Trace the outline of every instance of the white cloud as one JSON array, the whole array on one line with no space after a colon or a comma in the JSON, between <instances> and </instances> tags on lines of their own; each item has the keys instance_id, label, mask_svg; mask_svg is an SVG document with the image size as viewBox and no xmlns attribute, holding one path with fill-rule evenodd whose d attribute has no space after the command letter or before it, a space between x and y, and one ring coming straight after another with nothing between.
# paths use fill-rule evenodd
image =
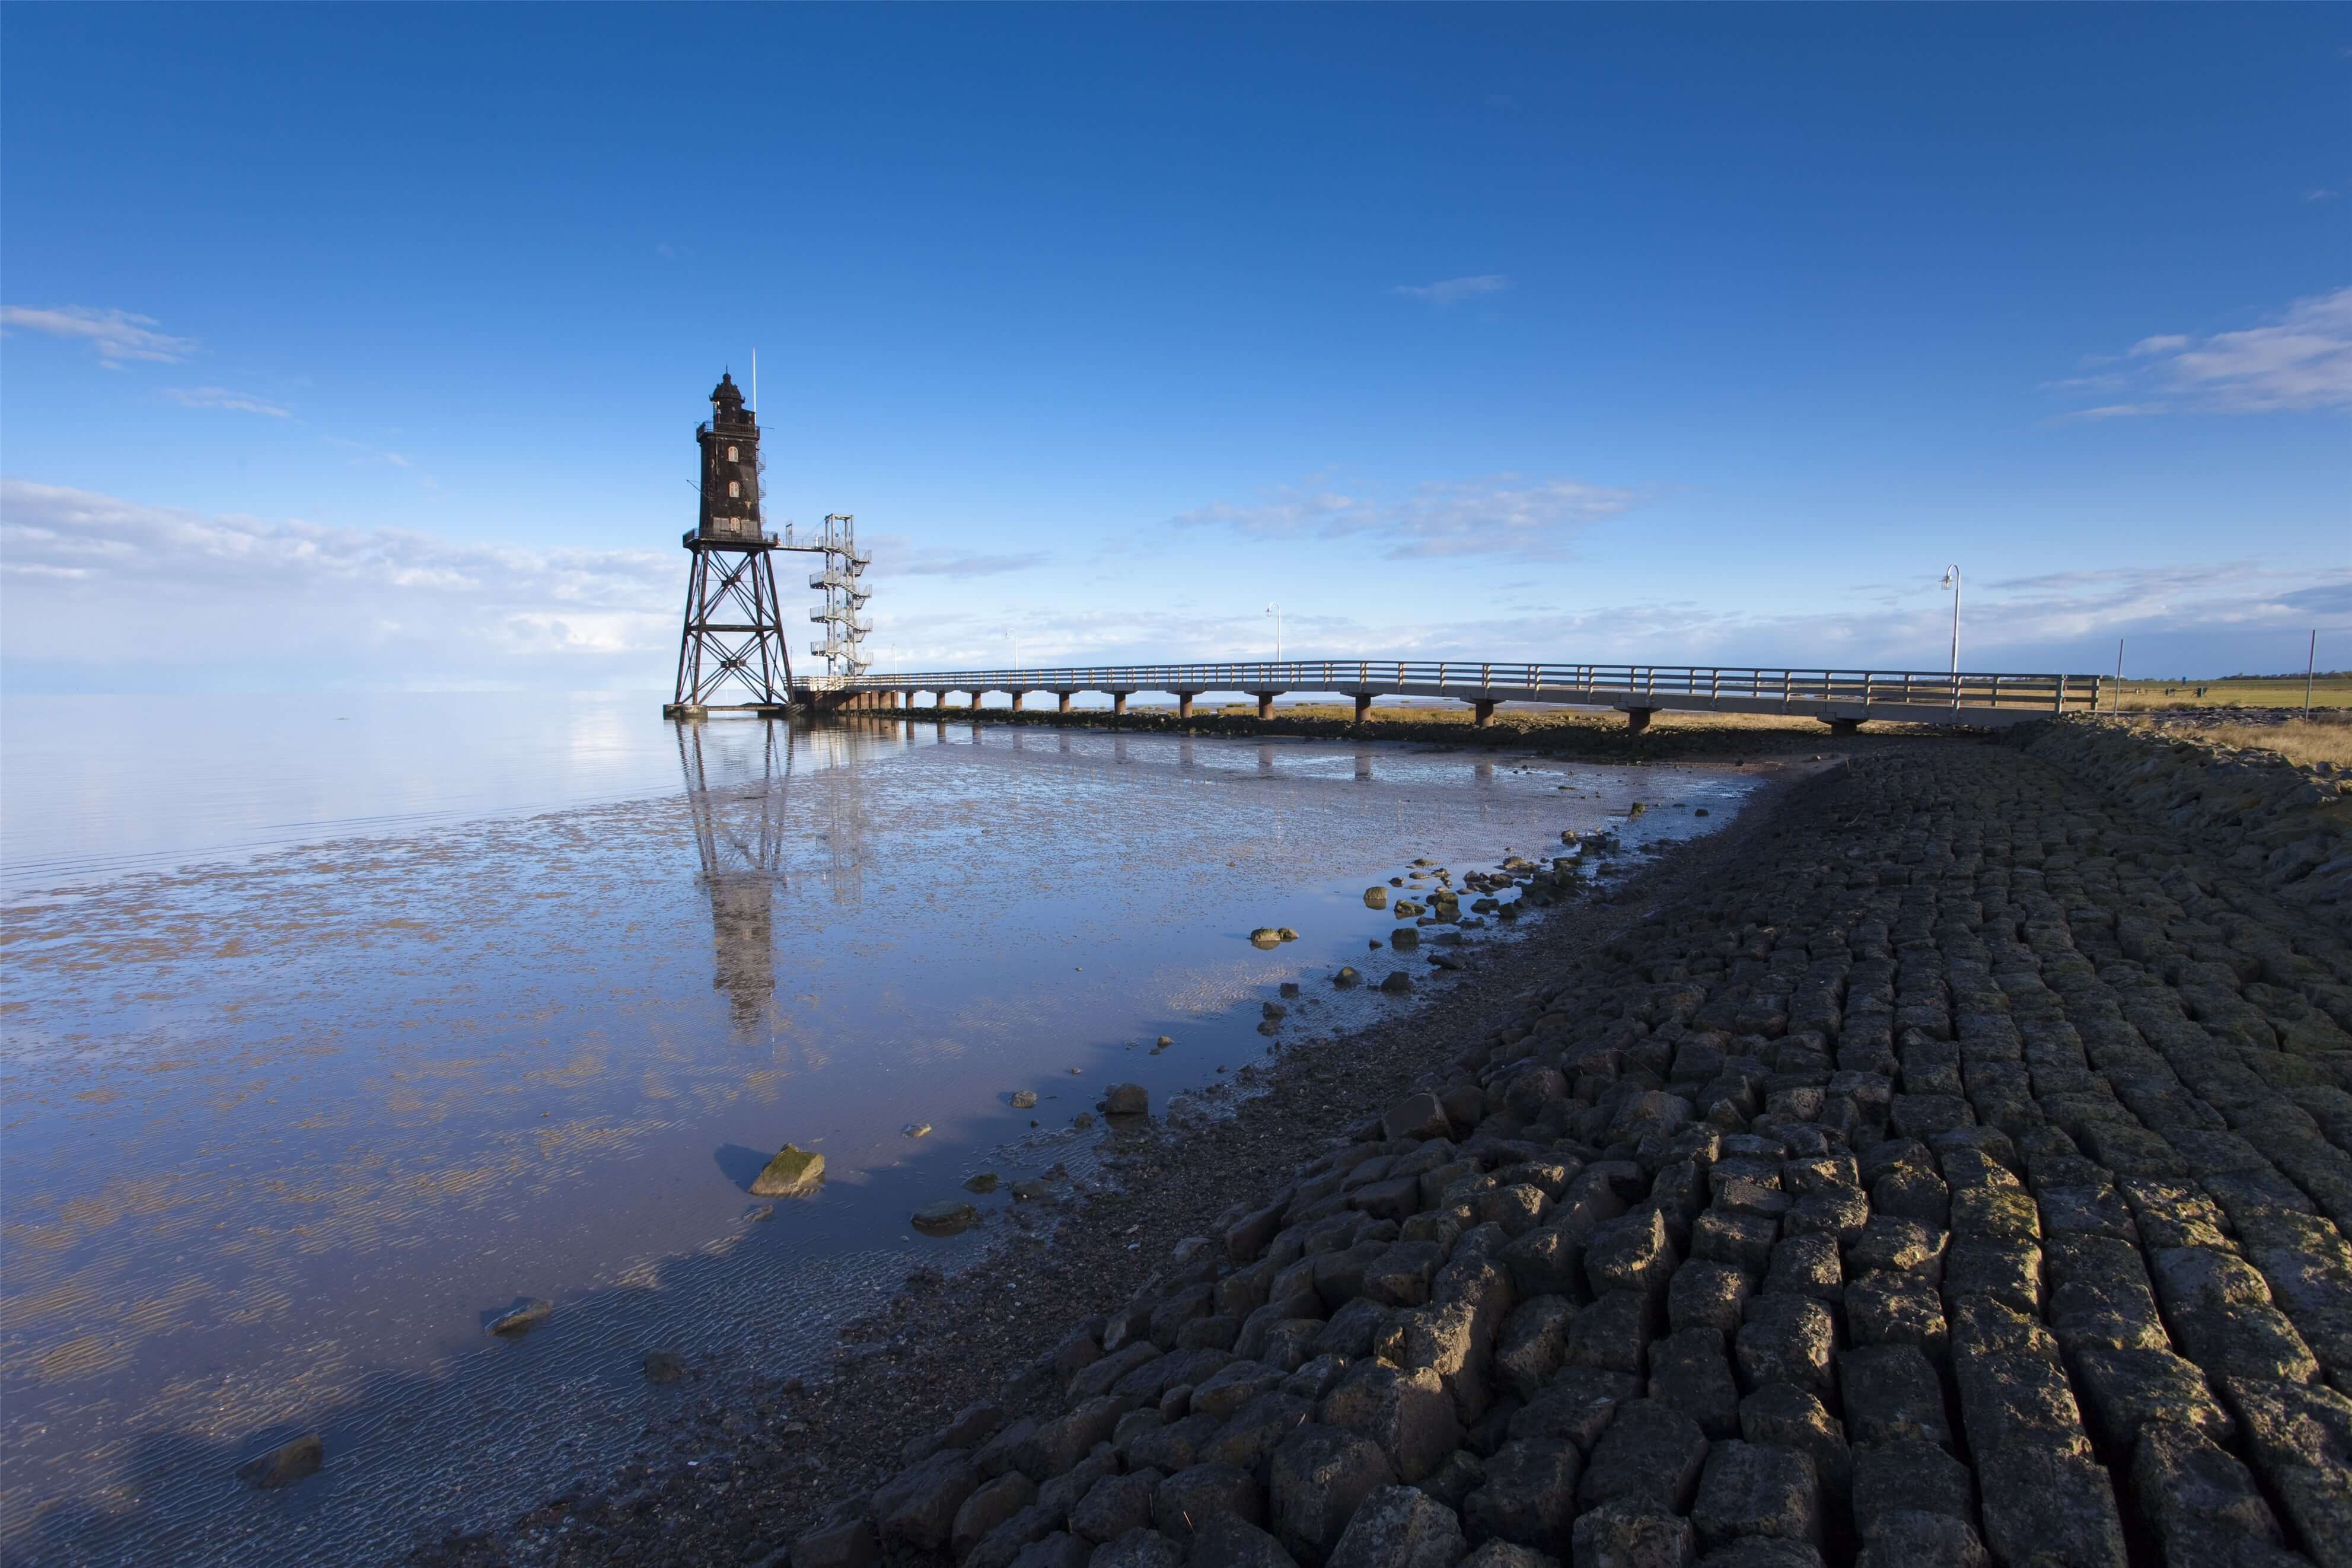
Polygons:
<instances>
[{"instance_id":1,"label":"white cloud","mask_svg":"<svg viewBox=\"0 0 2352 1568\"><path fill-rule=\"evenodd\" d=\"M1510 279L1502 275L1477 275L1449 279L1424 285L1398 285L1391 292L1441 305L1450 305L1470 298L1503 291L1510 287Z\"/></svg>"},{"instance_id":2,"label":"white cloud","mask_svg":"<svg viewBox=\"0 0 2352 1568\"><path fill-rule=\"evenodd\" d=\"M251 413L282 418L291 417L288 409L264 401L258 397L225 388L224 387L163 388L163 395L185 406L195 408L209 408Z\"/></svg>"},{"instance_id":3,"label":"white cloud","mask_svg":"<svg viewBox=\"0 0 2352 1568\"><path fill-rule=\"evenodd\" d=\"M1271 499L1255 504L1213 503L1171 519L1175 527L1221 527L1249 537L1374 538L1386 540L1391 559L1483 554L1539 560L1558 556L1575 530L1622 513L1636 503L1636 492L1563 479L1522 482L1514 475L1479 481L1424 483L1397 496L1350 494L1326 489L1281 488Z\"/></svg>"},{"instance_id":4,"label":"white cloud","mask_svg":"<svg viewBox=\"0 0 2352 1568\"><path fill-rule=\"evenodd\" d=\"M373 447L363 443L339 437L330 436L325 437L328 443L353 453L350 460L352 466L362 466L369 463L381 463L404 469L415 467L413 459L403 454Z\"/></svg>"},{"instance_id":5,"label":"white cloud","mask_svg":"<svg viewBox=\"0 0 2352 1568\"><path fill-rule=\"evenodd\" d=\"M1882 598L1855 587L1812 595L1806 609L1744 608L1687 599L1590 600L1572 608L1495 609L1475 617L1383 616L1373 610L1329 612L1285 605L1284 656L1297 659L1412 658L1941 670L1946 662L1951 600L1925 574ZM2110 668L2116 637L2127 637L2135 673L2153 658L2209 673L2284 667L2310 627L2320 627L2323 658L2333 636L2352 630L2352 569L2310 572L2247 562L2211 562L2172 567L2084 571L1969 582L1962 625L1961 661L1968 669L2089 672ZM1024 615L1017 623L1022 664L1030 668L1225 661L1270 656L1271 627L1255 605L1232 609L1143 603ZM879 614L873 640L887 670L999 668L1010 659L1004 616L998 610L952 608L928 614ZM1538 599L1560 590L1542 584Z\"/></svg>"},{"instance_id":6,"label":"white cloud","mask_svg":"<svg viewBox=\"0 0 2352 1568\"><path fill-rule=\"evenodd\" d=\"M127 359L176 363L196 351L197 341L157 332L155 319L119 310L73 306L42 307L0 306L0 325L89 342L103 363L117 365Z\"/></svg>"},{"instance_id":7,"label":"white cloud","mask_svg":"<svg viewBox=\"0 0 2352 1568\"><path fill-rule=\"evenodd\" d=\"M994 554L962 552L941 547L919 545L906 535L878 534L868 542L873 560L870 575L884 579L899 576L939 576L960 580L1021 572L1042 563L1048 557L1042 552Z\"/></svg>"},{"instance_id":8,"label":"white cloud","mask_svg":"<svg viewBox=\"0 0 2352 1568\"><path fill-rule=\"evenodd\" d=\"M2337 190L2327 188L2315 187L2306 191L2303 198L2307 203L2323 203L2339 199L2340 194Z\"/></svg>"},{"instance_id":9,"label":"white cloud","mask_svg":"<svg viewBox=\"0 0 2352 1568\"><path fill-rule=\"evenodd\" d=\"M2144 337L2131 346L2127 358L2137 363L2128 378L2086 377L2050 384L2059 390L2102 390L2128 385L2137 395L2126 402L2112 403L2063 416L2074 420L2182 412L2257 413L2352 408L2352 287L2295 300L2276 321L2263 326L2202 336L2172 332Z\"/></svg>"},{"instance_id":10,"label":"white cloud","mask_svg":"<svg viewBox=\"0 0 2352 1568\"><path fill-rule=\"evenodd\" d=\"M2159 415L2168 411L2168 406L2161 403L2105 405L2071 412L2059 417L2059 422L2097 421L2115 418Z\"/></svg>"},{"instance_id":11,"label":"white cloud","mask_svg":"<svg viewBox=\"0 0 2352 1568\"><path fill-rule=\"evenodd\" d=\"M517 549L401 529L361 529L152 507L80 489L0 479L0 649L15 663L47 664L88 643L91 625L109 626L106 657L125 668L281 665L297 684L367 683L509 674L519 657L577 667L586 656L625 656L625 673L645 687L667 682L684 563L676 553L581 549ZM602 668L582 672L594 684Z\"/></svg>"}]
</instances>

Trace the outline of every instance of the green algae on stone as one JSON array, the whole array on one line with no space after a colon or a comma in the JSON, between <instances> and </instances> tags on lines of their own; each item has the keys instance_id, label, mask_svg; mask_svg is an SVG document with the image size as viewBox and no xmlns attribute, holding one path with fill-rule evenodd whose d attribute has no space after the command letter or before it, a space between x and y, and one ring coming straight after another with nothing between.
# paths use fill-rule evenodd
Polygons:
<instances>
[{"instance_id":1,"label":"green algae on stone","mask_svg":"<svg viewBox=\"0 0 2352 1568\"><path fill-rule=\"evenodd\" d=\"M754 1196L798 1196L813 1194L824 1181L825 1157L788 1143L766 1165L752 1183L750 1191Z\"/></svg>"}]
</instances>

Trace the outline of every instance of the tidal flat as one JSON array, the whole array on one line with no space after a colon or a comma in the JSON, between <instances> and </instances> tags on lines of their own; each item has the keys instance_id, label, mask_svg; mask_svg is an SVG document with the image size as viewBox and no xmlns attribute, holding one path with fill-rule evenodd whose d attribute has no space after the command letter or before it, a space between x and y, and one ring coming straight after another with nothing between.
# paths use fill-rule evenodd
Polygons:
<instances>
[{"instance_id":1,"label":"tidal flat","mask_svg":"<svg viewBox=\"0 0 2352 1568\"><path fill-rule=\"evenodd\" d=\"M695 1385L740 1365L777 1377L825 1366L841 1325L877 1308L914 1269L951 1269L1105 1182L1094 1106L1115 1082L1142 1088L1156 1111L1214 1117L1293 1043L1331 1039L1414 1005L1376 984L1401 969L1424 992L1457 984L1447 963L1523 935L1465 879L1565 857L1611 879L1659 847L1727 825L1758 780L1717 765L1615 767L1423 745L1050 731L921 720L807 726L727 720L629 737L597 783L625 797L308 836L299 826L211 856L156 848L136 866L58 856L10 877L5 936L5 1501L8 1556L22 1562L328 1562L388 1558L436 1533L481 1527L607 1469L676 1384L646 1377L649 1352ZM278 1491L241 1486L237 1467L305 1433L321 1437L322 1468ZM788 1141L825 1158L816 1196L770 1200L749 1190ZM1439 870L1463 889L1460 923L1366 907L1369 885L1425 897ZM971 1202L980 1223L949 1237L919 1233L909 1216L938 1200ZM541 1300L526 1332L490 1334L500 1315ZM665 746L673 786L632 793ZM1256 928L1291 929L1297 940L1254 946Z\"/></svg>"}]
</instances>

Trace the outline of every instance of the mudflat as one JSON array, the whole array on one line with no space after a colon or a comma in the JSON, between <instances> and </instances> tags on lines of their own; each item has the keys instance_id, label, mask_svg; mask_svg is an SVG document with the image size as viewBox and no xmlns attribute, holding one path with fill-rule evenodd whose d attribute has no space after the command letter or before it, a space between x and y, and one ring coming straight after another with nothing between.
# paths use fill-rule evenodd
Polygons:
<instances>
[{"instance_id":1,"label":"mudflat","mask_svg":"<svg viewBox=\"0 0 2352 1568\"><path fill-rule=\"evenodd\" d=\"M1230 1121L1118 1132L1112 1188L950 1281L919 1272L889 1308L852 1331L832 1378L720 1388L647 1436L640 1464L490 1534L442 1541L413 1563L963 1563L969 1568L1196 1563L2344 1563L2352 1544L2352 954L2343 934L2342 785L2307 769L2240 799L2154 810L2113 747L1893 741L1801 771L1721 837L1675 848L1607 903L1559 916L1532 941L1480 958L1471 983L1362 1034L1287 1053Z\"/></svg>"}]
</instances>

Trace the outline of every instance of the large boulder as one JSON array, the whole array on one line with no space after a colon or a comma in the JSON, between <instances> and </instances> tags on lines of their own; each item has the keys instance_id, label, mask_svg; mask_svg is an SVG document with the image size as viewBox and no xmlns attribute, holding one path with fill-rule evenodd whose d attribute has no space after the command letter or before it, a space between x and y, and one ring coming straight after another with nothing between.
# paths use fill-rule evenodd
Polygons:
<instances>
[{"instance_id":1,"label":"large boulder","mask_svg":"<svg viewBox=\"0 0 2352 1568\"><path fill-rule=\"evenodd\" d=\"M1496 1538L1535 1547L1556 1543L1567 1531L1574 1515L1581 1460L1575 1445L1564 1438L1544 1437L1510 1440L1485 1462L1484 1484L1465 1500L1463 1513L1471 1532L1481 1538Z\"/></svg>"},{"instance_id":2,"label":"large boulder","mask_svg":"<svg viewBox=\"0 0 2352 1568\"><path fill-rule=\"evenodd\" d=\"M1455 1512L1415 1487L1386 1487L1370 1495L1358 1509L1328 1560L1327 1568L1454 1568L1465 1552L1467 1544Z\"/></svg>"},{"instance_id":3,"label":"large boulder","mask_svg":"<svg viewBox=\"0 0 2352 1568\"><path fill-rule=\"evenodd\" d=\"M1187 1568L1298 1568L1295 1560L1271 1535L1231 1514L1212 1517L1193 1534L1186 1560Z\"/></svg>"},{"instance_id":4,"label":"large boulder","mask_svg":"<svg viewBox=\"0 0 2352 1568\"><path fill-rule=\"evenodd\" d=\"M1276 1447L1270 1465L1269 1521L1275 1536L1292 1555L1310 1563L1322 1563L1335 1547L1359 1508L1375 1490L1396 1483L1395 1469L1380 1447L1360 1435L1334 1427L1312 1425L1297 1429Z\"/></svg>"},{"instance_id":5,"label":"large boulder","mask_svg":"<svg viewBox=\"0 0 2352 1568\"><path fill-rule=\"evenodd\" d=\"M1376 1443L1390 1460L1402 1482L1415 1483L1431 1474L1462 1442L1462 1428L1452 1402L1436 1373L1426 1368L1405 1371L1368 1360L1355 1364L1320 1403L1319 1418L1325 1425L1358 1434Z\"/></svg>"},{"instance_id":6,"label":"large boulder","mask_svg":"<svg viewBox=\"0 0 2352 1568\"><path fill-rule=\"evenodd\" d=\"M883 1547L937 1556L945 1553L952 1543L954 1524L961 1506L981 1486L981 1475L970 1455L961 1450L946 1450L902 1472L878 1489L873 1502Z\"/></svg>"}]
</instances>

